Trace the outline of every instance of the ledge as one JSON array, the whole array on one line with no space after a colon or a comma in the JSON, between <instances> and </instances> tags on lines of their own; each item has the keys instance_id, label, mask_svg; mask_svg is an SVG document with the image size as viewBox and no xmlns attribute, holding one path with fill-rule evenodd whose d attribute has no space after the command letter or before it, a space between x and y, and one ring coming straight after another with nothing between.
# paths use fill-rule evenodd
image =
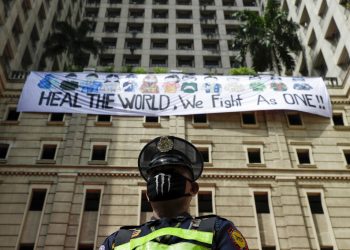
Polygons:
<instances>
[{"instance_id":1,"label":"ledge","mask_svg":"<svg viewBox=\"0 0 350 250\"><path fill-rule=\"evenodd\" d=\"M65 122L63 121L48 121L47 124L47 126L65 126Z\"/></svg>"},{"instance_id":2,"label":"ledge","mask_svg":"<svg viewBox=\"0 0 350 250\"><path fill-rule=\"evenodd\" d=\"M148 128L160 128L161 126L161 124L157 122L144 122L143 125L143 127Z\"/></svg>"},{"instance_id":3,"label":"ledge","mask_svg":"<svg viewBox=\"0 0 350 250\"><path fill-rule=\"evenodd\" d=\"M111 122L97 122L95 121L94 125L98 127L110 127L114 124Z\"/></svg>"},{"instance_id":4,"label":"ledge","mask_svg":"<svg viewBox=\"0 0 350 250\"><path fill-rule=\"evenodd\" d=\"M312 142L302 141L289 141L289 144L292 145L301 145L312 146Z\"/></svg>"},{"instance_id":5,"label":"ledge","mask_svg":"<svg viewBox=\"0 0 350 250\"><path fill-rule=\"evenodd\" d=\"M107 161L101 160L90 160L92 161L88 161L88 165L106 165L109 163Z\"/></svg>"},{"instance_id":6,"label":"ledge","mask_svg":"<svg viewBox=\"0 0 350 250\"><path fill-rule=\"evenodd\" d=\"M0 125L1 124L2 125L19 125L19 121L1 121Z\"/></svg>"},{"instance_id":7,"label":"ledge","mask_svg":"<svg viewBox=\"0 0 350 250\"><path fill-rule=\"evenodd\" d=\"M241 128L246 129L256 129L260 127L258 123L256 124L241 124Z\"/></svg>"},{"instance_id":8,"label":"ledge","mask_svg":"<svg viewBox=\"0 0 350 250\"><path fill-rule=\"evenodd\" d=\"M209 128L210 127L209 124L205 123L201 124L196 124L192 123L193 128L204 129L205 128Z\"/></svg>"},{"instance_id":9,"label":"ledge","mask_svg":"<svg viewBox=\"0 0 350 250\"><path fill-rule=\"evenodd\" d=\"M7 159L0 159L0 164L6 164L7 163Z\"/></svg>"},{"instance_id":10,"label":"ledge","mask_svg":"<svg viewBox=\"0 0 350 250\"><path fill-rule=\"evenodd\" d=\"M266 164L262 163L249 163L248 162L247 167L254 167L265 168L266 166Z\"/></svg>"},{"instance_id":11,"label":"ledge","mask_svg":"<svg viewBox=\"0 0 350 250\"><path fill-rule=\"evenodd\" d=\"M112 139L111 138L90 138L90 142L110 142L108 143L112 142Z\"/></svg>"},{"instance_id":12,"label":"ledge","mask_svg":"<svg viewBox=\"0 0 350 250\"><path fill-rule=\"evenodd\" d=\"M41 137L40 140L41 141L55 142L59 141L63 141L64 139L61 137Z\"/></svg>"},{"instance_id":13,"label":"ledge","mask_svg":"<svg viewBox=\"0 0 350 250\"><path fill-rule=\"evenodd\" d=\"M205 162L204 163L204 167L213 167L213 163Z\"/></svg>"},{"instance_id":14,"label":"ledge","mask_svg":"<svg viewBox=\"0 0 350 250\"><path fill-rule=\"evenodd\" d=\"M317 168L317 165L315 164L298 164L298 166L297 164L298 168Z\"/></svg>"},{"instance_id":15,"label":"ledge","mask_svg":"<svg viewBox=\"0 0 350 250\"><path fill-rule=\"evenodd\" d=\"M266 144L262 141L244 141L243 139L242 144L249 145L263 145Z\"/></svg>"},{"instance_id":16,"label":"ledge","mask_svg":"<svg viewBox=\"0 0 350 250\"><path fill-rule=\"evenodd\" d=\"M332 127L336 130L345 131L350 131L350 126L344 126L335 125Z\"/></svg>"},{"instance_id":17,"label":"ledge","mask_svg":"<svg viewBox=\"0 0 350 250\"><path fill-rule=\"evenodd\" d=\"M56 160L44 159L39 159L41 160L36 160L36 164L56 164Z\"/></svg>"},{"instance_id":18,"label":"ledge","mask_svg":"<svg viewBox=\"0 0 350 250\"><path fill-rule=\"evenodd\" d=\"M211 140L191 140L191 143L194 144L213 144L213 141Z\"/></svg>"}]
</instances>

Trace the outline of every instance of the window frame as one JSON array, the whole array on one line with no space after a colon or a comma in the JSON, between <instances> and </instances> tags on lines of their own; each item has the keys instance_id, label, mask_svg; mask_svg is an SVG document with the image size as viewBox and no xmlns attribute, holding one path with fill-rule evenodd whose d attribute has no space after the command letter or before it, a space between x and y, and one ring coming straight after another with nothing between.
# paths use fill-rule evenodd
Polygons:
<instances>
[{"instance_id":1,"label":"window frame","mask_svg":"<svg viewBox=\"0 0 350 250\"><path fill-rule=\"evenodd\" d=\"M301 112L297 112L287 111L289 112L285 112L286 121L287 121L288 128L293 129L304 129L305 127L305 125L302 113ZM291 115L298 115L300 118L301 124L299 125L290 124L289 116Z\"/></svg>"},{"instance_id":2,"label":"window frame","mask_svg":"<svg viewBox=\"0 0 350 250\"><path fill-rule=\"evenodd\" d=\"M298 167L305 167L310 166L310 167L315 165L314 158L313 160L313 155L312 146L310 145L296 145L298 146L293 146L293 149L296 161ZM310 163L300 163L299 157L298 154L298 150L303 151L307 150L308 151L308 155L309 157Z\"/></svg>"},{"instance_id":3,"label":"window frame","mask_svg":"<svg viewBox=\"0 0 350 250\"><path fill-rule=\"evenodd\" d=\"M21 118L21 114L22 114L21 112L17 112L17 111L15 112L19 113L17 120L8 120L8 116L10 112L11 109L17 109L17 105L16 105L11 104L6 106L6 110L3 117L3 121L7 123L19 123Z\"/></svg>"},{"instance_id":4,"label":"window frame","mask_svg":"<svg viewBox=\"0 0 350 250\"><path fill-rule=\"evenodd\" d=\"M49 163L47 162L56 163L58 151L60 147L60 142L58 141L41 141L40 150L37 160L37 164L38 163L42 162ZM44 159L42 158L43 154L43 152L45 145L56 145L56 149L55 151L54 158L52 159Z\"/></svg>"},{"instance_id":5,"label":"window frame","mask_svg":"<svg viewBox=\"0 0 350 250\"><path fill-rule=\"evenodd\" d=\"M347 158L345 154L347 154L344 152L348 152L349 156L350 154L350 145L348 146L343 146L339 147L339 148L341 152L342 158L345 165L345 167L349 169L350 167L350 158L348 163Z\"/></svg>"},{"instance_id":6,"label":"window frame","mask_svg":"<svg viewBox=\"0 0 350 250\"><path fill-rule=\"evenodd\" d=\"M240 112L241 127L244 128L258 128L259 126L258 118L257 116L257 112L255 111L249 111L245 112ZM250 124L244 123L244 121L243 116L247 114L253 114L254 116L255 122L254 124Z\"/></svg>"},{"instance_id":7,"label":"window frame","mask_svg":"<svg viewBox=\"0 0 350 250\"><path fill-rule=\"evenodd\" d=\"M254 143L255 144L251 144L243 145L245 154L246 161L246 165L249 167L262 166L266 166L264 155L264 145L262 144L259 145ZM249 150L258 150L260 155L260 161L261 162L257 163L250 162L249 157Z\"/></svg>"},{"instance_id":8,"label":"window frame","mask_svg":"<svg viewBox=\"0 0 350 250\"><path fill-rule=\"evenodd\" d=\"M108 161L108 156L110 144L110 142L99 142L95 141L97 142L91 142L90 151L89 160L89 164L103 163L107 163ZM92 159L94 147L96 146L106 146L105 159L103 160L96 159Z\"/></svg>"},{"instance_id":9,"label":"window frame","mask_svg":"<svg viewBox=\"0 0 350 250\"><path fill-rule=\"evenodd\" d=\"M343 110L333 110L332 115L331 122L334 128L335 127L344 127L349 126L346 116L346 112ZM343 116L342 117L343 125L337 125L334 123L333 116L334 114L339 115Z\"/></svg>"},{"instance_id":10,"label":"window frame","mask_svg":"<svg viewBox=\"0 0 350 250\"><path fill-rule=\"evenodd\" d=\"M194 198L195 209L195 213L196 217L199 216L200 216L199 209L198 194L201 193L211 193L212 204L212 208L213 210L212 214L216 214L216 203L215 199L216 195L215 191L215 187L200 187L200 189L196 196Z\"/></svg>"},{"instance_id":11,"label":"window frame","mask_svg":"<svg viewBox=\"0 0 350 250\"><path fill-rule=\"evenodd\" d=\"M208 161L204 161L204 164L207 165L211 165L213 164L212 153L212 144L203 144L197 143L193 146L195 146L197 150L201 153L205 150L208 152Z\"/></svg>"},{"instance_id":12,"label":"window frame","mask_svg":"<svg viewBox=\"0 0 350 250\"><path fill-rule=\"evenodd\" d=\"M7 162L10 152L10 151L12 147L12 145L13 143L9 141L4 140L6 141L0 141L0 144L7 144L8 146L6 154L4 158L0 158L0 162Z\"/></svg>"}]
</instances>

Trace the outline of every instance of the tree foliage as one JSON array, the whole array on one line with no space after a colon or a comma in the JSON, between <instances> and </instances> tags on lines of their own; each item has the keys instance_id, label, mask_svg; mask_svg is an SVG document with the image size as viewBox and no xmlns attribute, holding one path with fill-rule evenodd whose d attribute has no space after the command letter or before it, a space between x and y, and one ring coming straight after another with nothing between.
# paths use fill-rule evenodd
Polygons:
<instances>
[{"instance_id":1,"label":"tree foliage","mask_svg":"<svg viewBox=\"0 0 350 250\"><path fill-rule=\"evenodd\" d=\"M280 10L278 1L274 0L268 0L264 13L260 15L256 12L246 10L235 13L235 17L242 21L242 26L238 33L234 42L234 47L240 50L240 54L241 66L245 65L245 58L248 52L249 52L252 59L253 68L257 71L264 71L268 69L272 69L280 73L283 65L288 71L294 69L295 62L291 54L301 51L301 46L296 33L299 27L298 24L288 19L286 12Z\"/></svg>"},{"instance_id":2,"label":"tree foliage","mask_svg":"<svg viewBox=\"0 0 350 250\"><path fill-rule=\"evenodd\" d=\"M45 50L43 56L46 57L53 58L58 55L66 53L69 59L69 65L79 66L81 67L86 66L86 59L90 53L94 55L98 54L101 48L101 43L87 36L88 32L92 30L94 25L91 21L87 20L83 20L76 28L66 22L57 22L55 28L55 32L49 36L45 43Z\"/></svg>"}]
</instances>

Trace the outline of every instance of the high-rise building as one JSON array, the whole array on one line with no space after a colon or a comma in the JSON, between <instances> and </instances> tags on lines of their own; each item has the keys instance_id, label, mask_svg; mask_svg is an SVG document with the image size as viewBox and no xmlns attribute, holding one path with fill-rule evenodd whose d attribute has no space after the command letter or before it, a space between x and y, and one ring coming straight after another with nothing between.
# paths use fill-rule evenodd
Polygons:
<instances>
[{"instance_id":1,"label":"high-rise building","mask_svg":"<svg viewBox=\"0 0 350 250\"><path fill-rule=\"evenodd\" d=\"M347 10L338 1L282 1L282 9L288 9L292 18L296 18L295 2L300 2L299 16L306 11L310 21L307 31L301 28L300 36L305 47L304 59L299 59L297 70L303 73L301 60L308 67L308 74L335 77L326 81L333 107L332 119L306 113L284 110L153 117L137 117L62 113L17 113L16 108L23 86L27 70L62 70L68 62L64 56L59 56L54 60L42 60L43 44L57 21L64 20L74 24L85 18L96 21L96 28L89 35L102 42L106 50L97 57L91 56L86 65L103 71L111 66L116 71L127 65L142 67L151 72L158 66L190 73L212 73L225 74L235 63L236 52L229 49L239 23L231 18L232 12L246 8L259 12L264 4L259 1L238 1L219 0L211 1L185 0L169 1L157 0L133 1L105 0L97 1L39 0L0 1L0 228L0 249L97 249L105 237L124 225L139 224L150 218L151 210L145 195L145 185L137 170L138 151L150 140L159 135L174 135L191 141L202 153L205 163L203 175L199 180L200 192L192 201L191 214L196 215L217 214L232 220L245 236L251 249L321 249L350 249L350 199L350 125L349 81L344 64L343 48L349 50ZM326 34L335 24L340 34L336 48ZM316 70L321 67L317 55L321 52L327 68L326 75ZM323 25L318 10L325 2L328 6ZM307 44L313 28L316 40L314 49Z\"/></svg>"}]
</instances>

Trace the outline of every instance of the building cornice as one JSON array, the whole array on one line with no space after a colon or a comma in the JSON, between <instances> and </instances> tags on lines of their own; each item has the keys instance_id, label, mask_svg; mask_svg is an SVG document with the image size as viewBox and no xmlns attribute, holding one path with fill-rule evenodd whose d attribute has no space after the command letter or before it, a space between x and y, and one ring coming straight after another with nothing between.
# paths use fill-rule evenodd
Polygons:
<instances>
[{"instance_id":1,"label":"building cornice","mask_svg":"<svg viewBox=\"0 0 350 250\"><path fill-rule=\"evenodd\" d=\"M308 180L350 180L350 170L296 169L270 169L234 168L211 168L205 170L201 176L201 180L220 179L227 179L248 180L255 179L266 180L285 181ZM91 166L60 166L55 168L51 165L35 166L31 165L23 166L4 165L0 167L0 175L7 176L59 176L63 174L72 174L84 177L119 177L142 178L139 173L137 167L123 166L94 166L92 169Z\"/></svg>"}]
</instances>

